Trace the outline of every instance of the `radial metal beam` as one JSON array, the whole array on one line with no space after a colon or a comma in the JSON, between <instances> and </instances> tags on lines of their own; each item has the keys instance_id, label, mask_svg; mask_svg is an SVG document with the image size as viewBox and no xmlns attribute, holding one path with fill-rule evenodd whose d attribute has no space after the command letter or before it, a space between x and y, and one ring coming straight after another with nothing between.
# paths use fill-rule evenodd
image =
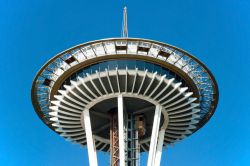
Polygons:
<instances>
[{"instance_id":1,"label":"radial metal beam","mask_svg":"<svg viewBox=\"0 0 250 166\"><path fill-rule=\"evenodd\" d=\"M122 95L118 95L118 121L119 137L119 160L120 166L125 166L125 144L124 139L125 141L124 136L124 122L123 105L123 97Z\"/></svg>"},{"instance_id":2,"label":"radial metal beam","mask_svg":"<svg viewBox=\"0 0 250 166\"><path fill-rule=\"evenodd\" d=\"M161 115L162 105L161 107L158 103L158 105L156 105L154 118L152 131L150 145L149 153L148 157L148 161L147 166L154 166L156 153L157 141L159 130L160 121Z\"/></svg>"},{"instance_id":3,"label":"radial metal beam","mask_svg":"<svg viewBox=\"0 0 250 166\"><path fill-rule=\"evenodd\" d=\"M91 125L89 110L87 109L86 108L83 112L84 125L86 134L87 142L88 151L89 163L90 166L98 166L97 159L96 150L94 144L92 132Z\"/></svg>"}]
</instances>

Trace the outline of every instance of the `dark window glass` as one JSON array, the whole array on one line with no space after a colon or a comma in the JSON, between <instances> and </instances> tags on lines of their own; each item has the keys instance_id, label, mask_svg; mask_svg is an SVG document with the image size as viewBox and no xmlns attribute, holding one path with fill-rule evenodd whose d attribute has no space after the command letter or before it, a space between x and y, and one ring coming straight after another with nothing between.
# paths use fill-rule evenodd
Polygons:
<instances>
[{"instance_id":1,"label":"dark window glass","mask_svg":"<svg viewBox=\"0 0 250 166\"><path fill-rule=\"evenodd\" d=\"M145 70L145 62L143 61L138 61L137 59L136 63L136 67L139 69L137 70Z\"/></svg>"},{"instance_id":2,"label":"dark window glass","mask_svg":"<svg viewBox=\"0 0 250 166\"><path fill-rule=\"evenodd\" d=\"M158 65L157 65L147 62L139 60L109 60L111 61L106 61L102 62L92 65L80 70L76 73L71 76L70 78L66 79L65 84L70 84L70 79L76 80L78 76L82 77L82 78L86 77L86 73L92 74L97 72L98 71L100 72L105 71L105 69L111 70L115 70L118 66L118 69L124 69L127 67L129 68L127 69L132 69L139 68L137 69L143 71L147 69L149 73L150 72L153 73L157 71L158 75L162 75L166 74L166 78L171 79L171 78L175 78L175 80L179 82L180 81L184 82L181 78L173 72ZM44 84L50 84L50 82L46 80Z\"/></svg>"},{"instance_id":3,"label":"dark window glass","mask_svg":"<svg viewBox=\"0 0 250 166\"><path fill-rule=\"evenodd\" d=\"M106 61L102 63L97 64L99 65L100 72L101 71L105 71L105 69L108 69L108 65Z\"/></svg>"},{"instance_id":4,"label":"dark window glass","mask_svg":"<svg viewBox=\"0 0 250 166\"><path fill-rule=\"evenodd\" d=\"M117 61L108 61L108 66L109 70L115 70L117 66Z\"/></svg>"},{"instance_id":5,"label":"dark window glass","mask_svg":"<svg viewBox=\"0 0 250 166\"><path fill-rule=\"evenodd\" d=\"M153 72L154 68L155 67L151 64L147 62L145 64L145 69L148 69L148 72Z\"/></svg>"},{"instance_id":6,"label":"dark window glass","mask_svg":"<svg viewBox=\"0 0 250 166\"><path fill-rule=\"evenodd\" d=\"M154 72L157 72L160 76L161 74L161 72L162 68L160 66L156 65L154 65Z\"/></svg>"},{"instance_id":7,"label":"dark window glass","mask_svg":"<svg viewBox=\"0 0 250 166\"><path fill-rule=\"evenodd\" d=\"M120 69L125 69L126 68L126 64L129 62L126 60L118 60L117 62L119 70Z\"/></svg>"},{"instance_id":8,"label":"dark window glass","mask_svg":"<svg viewBox=\"0 0 250 166\"><path fill-rule=\"evenodd\" d=\"M136 65L136 61L133 61L129 60L127 64L128 69L135 69Z\"/></svg>"}]
</instances>

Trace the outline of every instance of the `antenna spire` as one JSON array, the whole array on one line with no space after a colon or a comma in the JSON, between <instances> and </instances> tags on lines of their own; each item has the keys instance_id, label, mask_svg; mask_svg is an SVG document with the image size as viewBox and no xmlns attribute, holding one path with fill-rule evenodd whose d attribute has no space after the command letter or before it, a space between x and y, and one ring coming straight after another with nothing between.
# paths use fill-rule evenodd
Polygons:
<instances>
[{"instance_id":1,"label":"antenna spire","mask_svg":"<svg viewBox=\"0 0 250 166\"><path fill-rule=\"evenodd\" d=\"M123 38L128 38L128 34L127 19L127 8L125 5L123 12L123 20L122 35Z\"/></svg>"}]
</instances>

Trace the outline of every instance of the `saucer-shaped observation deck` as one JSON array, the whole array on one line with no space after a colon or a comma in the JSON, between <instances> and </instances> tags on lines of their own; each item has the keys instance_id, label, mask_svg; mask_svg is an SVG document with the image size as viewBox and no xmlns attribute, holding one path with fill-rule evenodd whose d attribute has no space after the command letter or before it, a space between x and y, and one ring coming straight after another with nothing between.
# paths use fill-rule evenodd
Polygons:
<instances>
[{"instance_id":1,"label":"saucer-shaped observation deck","mask_svg":"<svg viewBox=\"0 0 250 166\"><path fill-rule=\"evenodd\" d=\"M207 67L196 58L183 50L167 44L151 40L131 38L114 38L94 41L78 45L63 52L50 59L40 70L34 79L31 93L33 105L38 115L46 125L66 139L83 145L87 144L88 137L86 133L91 130L95 145L96 150L110 151L110 135L111 121L110 114L118 110L119 101L121 102L127 117L134 115L143 115L145 128L144 133L139 138L139 142L140 152L145 151L149 151L151 144L153 133L163 131L163 146L174 143L190 135L199 129L210 119L214 112L218 101L218 88L215 79ZM88 111L90 117L89 121L84 118L84 110ZM158 109L158 127L154 128L154 123L157 125L155 118ZM85 126L88 124L92 127L90 128Z\"/></svg>"}]
</instances>

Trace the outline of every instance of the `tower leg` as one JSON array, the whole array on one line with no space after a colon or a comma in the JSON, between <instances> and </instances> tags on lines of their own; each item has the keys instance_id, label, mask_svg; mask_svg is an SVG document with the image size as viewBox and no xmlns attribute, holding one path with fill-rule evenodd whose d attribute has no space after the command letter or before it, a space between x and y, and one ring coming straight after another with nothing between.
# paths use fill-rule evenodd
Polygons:
<instances>
[{"instance_id":1,"label":"tower leg","mask_svg":"<svg viewBox=\"0 0 250 166\"><path fill-rule=\"evenodd\" d=\"M148 160L147 166L154 166L154 162L156 154L157 139L158 137L159 129L161 114L162 107L160 105L156 105L154 118L152 131L150 145Z\"/></svg>"},{"instance_id":2,"label":"tower leg","mask_svg":"<svg viewBox=\"0 0 250 166\"><path fill-rule=\"evenodd\" d=\"M118 121L119 137L119 158L120 166L125 166L125 147L124 130L124 122L123 105L123 97L122 95L118 95Z\"/></svg>"},{"instance_id":3,"label":"tower leg","mask_svg":"<svg viewBox=\"0 0 250 166\"><path fill-rule=\"evenodd\" d=\"M162 151L164 139L165 131L165 129L161 129L159 133L158 142L156 152L155 162L154 166L160 166Z\"/></svg>"},{"instance_id":4,"label":"tower leg","mask_svg":"<svg viewBox=\"0 0 250 166\"><path fill-rule=\"evenodd\" d=\"M97 159L96 150L94 146L93 136L92 134L91 123L90 118L89 111L90 110L86 109L83 111L84 121L85 131L86 135L88 151L89 163L90 166L98 166Z\"/></svg>"}]
</instances>

